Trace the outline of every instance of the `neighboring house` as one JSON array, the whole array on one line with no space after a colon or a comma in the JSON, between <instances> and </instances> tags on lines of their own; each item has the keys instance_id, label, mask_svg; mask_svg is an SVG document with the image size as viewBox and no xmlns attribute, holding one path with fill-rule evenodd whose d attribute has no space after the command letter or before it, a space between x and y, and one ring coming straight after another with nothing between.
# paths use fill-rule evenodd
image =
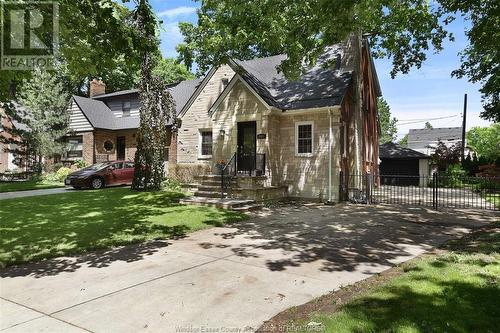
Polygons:
<instances>
[{"instance_id":1,"label":"neighboring house","mask_svg":"<svg viewBox=\"0 0 500 333\"><path fill-rule=\"evenodd\" d=\"M15 143L4 143L0 142L0 173L5 173L6 171L17 172L27 171L26 166L25 159L21 156L16 156L12 151L19 149L19 146ZM14 123L7 116L2 108L0 108L0 136L5 139L9 140L13 138L13 137L6 129L12 128L12 126L17 126L19 127L23 125Z\"/></svg>"},{"instance_id":2,"label":"neighboring house","mask_svg":"<svg viewBox=\"0 0 500 333\"><path fill-rule=\"evenodd\" d=\"M379 168L382 184L399 185L415 185L426 186L428 178L427 178L430 174L430 156L412 149L403 147L395 143L386 143L379 146L379 157L381 161Z\"/></svg>"},{"instance_id":3,"label":"neighboring house","mask_svg":"<svg viewBox=\"0 0 500 333\"><path fill-rule=\"evenodd\" d=\"M408 139L408 147L422 153L429 155L433 154L433 150L437 145L440 140L448 147L450 147L458 143L461 143L462 137L462 127L448 127L450 128L412 129L409 130Z\"/></svg>"},{"instance_id":4,"label":"neighboring house","mask_svg":"<svg viewBox=\"0 0 500 333\"><path fill-rule=\"evenodd\" d=\"M83 160L89 165L98 162L117 160L134 160L136 148L136 133L140 123L139 110L139 93L137 89L105 94L105 85L102 81L93 80L90 85L90 98L78 96L73 96L69 107L70 117L69 132L67 137L68 145L68 151L62 160L66 162L72 162L76 160ZM182 82L170 88L178 109L182 108L184 104L194 91L200 80L191 80ZM176 161L175 133L171 137L169 149L165 153L165 160ZM171 127L166 130L170 131Z\"/></svg>"},{"instance_id":5,"label":"neighboring house","mask_svg":"<svg viewBox=\"0 0 500 333\"><path fill-rule=\"evenodd\" d=\"M185 81L169 88L177 105L176 126L177 132L172 134L169 157L171 163L177 163L177 169L187 168L192 170L211 169L214 174L220 174L219 162L235 161L239 179L258 180L247 184L259 185L266 189L276 188L283 189L282 195L314 199L338 201L341 174L360 174L365 172L378 173L378 132L377 97L381 95L378 79L367 41L353 36L344 43L329 48L314 67L306 69L298 81L289 81L276 69L287 56L281 55L244 61L230 59L227 64L212 68L202 80ZM68 138L71 145L67 160L83 159L88 163L105 160L132 159L135 152L135 133L139 125L138 90L132 90L106 94L100 81L92 81L90 98L73 96L70 109L72 134ZM210 188L216 188L212 181ZM211 195L220 195L212 191Z\"/></svg>"}]
</instances>

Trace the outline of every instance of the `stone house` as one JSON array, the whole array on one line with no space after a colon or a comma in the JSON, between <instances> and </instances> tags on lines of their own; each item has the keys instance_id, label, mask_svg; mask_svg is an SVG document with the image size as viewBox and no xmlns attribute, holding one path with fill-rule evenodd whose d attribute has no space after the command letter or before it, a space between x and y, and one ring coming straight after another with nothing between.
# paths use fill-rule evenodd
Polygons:
<instances>
[{"instance_id":1,"label":"stone house","mask_svg":"<svg viewBox=\"0 0 500 333\"><path fill-rule=\"evenodd\" d=\"M281 55L244 61L230 59L227 64L212 68L203 79L180 82L170 88L176 104L176 132L172 133L168 156L169 163L175 163L177 168L212 171L213 176L204 176L196 194L200 196L220 196L220 165L231 165L234 170L235 191L241 196L263 199L285 196L334 201L338 200L341 175L366 172L378 173L378 136L377 97L381 95L378 79L367 41L357 37L351 37L346 42L330 47L312 68L305 68L298 81L289 81L277 68L287 56ZM104 83L93 80L89 98L73 96L70 107L71 117L71 133L68 138L71 148L66 156L67 160L84 159L88 164L102 160L133 159L135 151L135 133L139 125L137 89L106 94Z\"/></svg>"},{"instance_id":2,"label":"stone house","mask_svg":"<svg viewBox=\"0 0 500 333\"><path fill-rule=\"evenodd\" d=\"M279 189L278 195L333 201L338 201L341 172L345 174L368 172L378 173L378 133L377 98L381 93L377 75L367 42L359 38L352 37L344 43L329 48L314 67L306 69L298 81L289 81L276 68L287 56L280 55L246 61L230 60L227 64L211 69L178 115L181 121L177 139L177 161L181 164L208 164L216 175L219 162L235 164L238 177L238 187L252 187L252 182L244 184L244 176L258 178L261 189ZM207 178L207 183L202 185L197 193L201 196L215 196L216 185ZM253 193L252 198L261 199L267 197Z\"/></svg>"}]
</instances>

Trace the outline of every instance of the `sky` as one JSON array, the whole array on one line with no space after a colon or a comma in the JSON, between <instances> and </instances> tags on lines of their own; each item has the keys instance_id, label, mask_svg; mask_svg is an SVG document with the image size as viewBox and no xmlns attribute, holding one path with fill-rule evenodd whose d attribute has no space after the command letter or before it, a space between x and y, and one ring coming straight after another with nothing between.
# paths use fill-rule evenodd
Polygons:
<instances>
[{"instance_id":1,"label":"sky","mask_svg":"<svg viewBox=\"0 0 500 333\"><path fill-rule=\"evenodd\" d=\"M391 108L391 113L399 120L398 129L398 138L404 137L410 128L423 128L427 120L435 127L447 127L462 126L462 115L464 94L468 93L467 129L476 126L488 126L490 123L478 117L482 109L479 89L481 85L469 83L466 79L452 78L450 73L460 65L460 58L458 54L468 43L464 33L465 23L461 18L451 24L448 28L455 36L455 41L444 43L444 50L437 54L430 53L423 66L419 69L413 68L409 74L405 75L400 74L394 79L390 78L391 61L386 59L376 59L375 64L381 86L383 96ZM161 49L164 57L176 57L175 45L182 42L183 38L178 27L178 22L189 22L196 23L197 19L196 10L201 3L190 0L152 0L151 3L156 13L163 21L164 30L161 34Z\"/></svg>"}]
</instances>

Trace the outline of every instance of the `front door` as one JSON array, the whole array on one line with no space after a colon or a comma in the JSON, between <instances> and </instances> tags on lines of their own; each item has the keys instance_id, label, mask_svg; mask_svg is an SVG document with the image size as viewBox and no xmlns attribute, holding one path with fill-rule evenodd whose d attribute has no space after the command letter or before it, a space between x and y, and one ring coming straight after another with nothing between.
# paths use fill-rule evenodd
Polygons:
<instances>
[{"instance_id":1,"label":"front door","mask_svg":"<svg viewBox=\"0 0 500 333\"><path fill-rule=\"evenodd\" d=\"M250 173L255 169L256 149L256 122L239 122L238 124L237 157L237 164L239 172L246 172Z\"/></svg>"},{"instance_id":2,"label":"front door","mask_svg":"<svg viewBox=\"0 0 500 333\"><path fill-rule=\"evenodd\" d=\"M126 140L124 136L120 136L122 137L117 137L117 148L116 146L117 154L117 160L125 160L125 154Z\"/></svg>"}]
</instances>

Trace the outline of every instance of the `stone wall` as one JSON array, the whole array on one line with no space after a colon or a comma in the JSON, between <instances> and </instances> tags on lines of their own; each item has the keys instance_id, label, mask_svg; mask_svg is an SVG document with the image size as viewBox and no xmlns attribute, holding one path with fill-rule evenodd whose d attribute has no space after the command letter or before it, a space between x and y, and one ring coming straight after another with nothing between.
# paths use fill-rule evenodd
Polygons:
<instances>
[{"instance_id":1,"label":"stone wall","mask_svg":"<svg viewBox=\"0 0 500 333\"><path fill-rule=\"evenodd\" d=\"M222 79L231 80L234 74L233 70L227 64L218 68L194 102L182 117L182 124L178 131L177 152L177 159L178 163L211 163L211 160L204 160L199 158L200 142L200 129L212 129L212 122L209 116L208 111L224 88ZM213 137L216 138L219 132L213 131Z\"/></svg>"}]
</instances>

